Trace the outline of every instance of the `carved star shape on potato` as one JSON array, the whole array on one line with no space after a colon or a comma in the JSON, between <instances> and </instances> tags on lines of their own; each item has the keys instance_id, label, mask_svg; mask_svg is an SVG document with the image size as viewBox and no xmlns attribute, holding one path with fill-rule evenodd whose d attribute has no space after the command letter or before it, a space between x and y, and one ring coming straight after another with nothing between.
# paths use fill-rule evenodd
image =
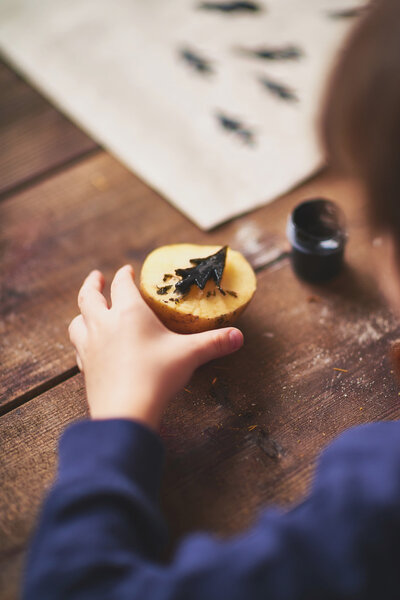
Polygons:
<instances>
[{"instance_id":1,"label":"carved star shape on potato","mask_svg":"<svg viewBox=\"0 0 400 600\"><path fill-rule=\"evenodd\" d=\"M207 282L213 278L219 289L226 261L227 246L224 246L214 254L207 257L190 259L190 262L195 266L183 269L176 269L175 274L183 278L175 284L175 291L184 294L189 291L192 285L197 285L202 291Z\"/></svg>"}]
</instances>

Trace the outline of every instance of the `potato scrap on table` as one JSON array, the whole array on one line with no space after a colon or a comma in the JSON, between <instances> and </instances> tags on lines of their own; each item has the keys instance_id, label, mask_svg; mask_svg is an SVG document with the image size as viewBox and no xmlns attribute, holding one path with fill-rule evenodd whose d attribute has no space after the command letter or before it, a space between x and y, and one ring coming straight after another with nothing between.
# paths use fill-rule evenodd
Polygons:
<instances>
[{"instance_id":1,"label":"potato scrap on table","mask_svg":"<svg viewBox=\"0 0 400 600\"><path fill-rule=\"evenodd\" d=\"M248 305L256 289L256 279L254 271L242 254L228 247L188 244L175 244L158 248L148 255L143 265L140 280L140 291L146 302L168 328L179 333L192 333L232 325Z\"/></svg>"}]
</instances>

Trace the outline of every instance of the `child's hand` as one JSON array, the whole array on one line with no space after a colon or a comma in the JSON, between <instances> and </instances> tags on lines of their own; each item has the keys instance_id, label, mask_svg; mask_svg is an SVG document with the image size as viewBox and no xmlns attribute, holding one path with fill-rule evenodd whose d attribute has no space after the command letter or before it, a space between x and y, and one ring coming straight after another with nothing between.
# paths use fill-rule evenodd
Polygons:
<instances>
[{"instance_id":1,"label":"child's hand","mask_svg":"<svg viewBox=\"0 0 400 600\"><path fill-rule=\"evenodd\" d=\"M171 332L161 323L142 298L133 280L134 276L133 269L128 265L117 271L111 286L112 307L108 308L106 300L102 293L105 277L98 271L91 272L83 284L78 296L78 302L81 314L73 319L69 328L70 339L76 349L78 366L84 372L89 408L92 418L127 418L140 420L153 428L158 428L166 402L185 385L196 368L212 359L224 356L240 348L243 342L242 333L233 327L196 334L182 335Z\"/></svg>"}]
</instances>

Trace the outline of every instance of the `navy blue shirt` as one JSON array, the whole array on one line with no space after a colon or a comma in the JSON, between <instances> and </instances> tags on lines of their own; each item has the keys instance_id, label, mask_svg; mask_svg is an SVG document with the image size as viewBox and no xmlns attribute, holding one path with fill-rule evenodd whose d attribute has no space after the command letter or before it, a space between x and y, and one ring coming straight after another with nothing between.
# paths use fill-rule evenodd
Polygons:
<instances>
[{"instance_id":1,"label":"navy blue shirt","mask_svg":"<svg viewBox=\"0 0 400 600\"><path fill-rule=\"evenodd\" d=\"M361 426L345 432L323 452L309 497L289 513L268 509L253 528L229 541L221 541L208 534L195 534L184 539L170 563L162 566L157 560L165 539L165 527L158 507L157 498L163 455L162 444L158 436L140 424L126 420L82 421L68 428L60 440L58 476L46 501L28 557L23 594L23 600L206 600L265 600L400 599L400 422L385 422Z\"/></svg>"}]
</instances>

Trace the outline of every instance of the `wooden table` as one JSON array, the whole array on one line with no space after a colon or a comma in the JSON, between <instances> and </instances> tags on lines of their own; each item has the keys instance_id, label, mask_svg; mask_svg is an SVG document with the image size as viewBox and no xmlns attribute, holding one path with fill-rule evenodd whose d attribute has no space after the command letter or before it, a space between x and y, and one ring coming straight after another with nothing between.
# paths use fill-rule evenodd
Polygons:
<instances>
[{"instance_id":1,"label":"wooden table","mask_svg":"<svg viewBox=\"0 0 400 600\"><path fill-rule=\"evenodd\" d=\"M311 480L316 456L329 441L347 427L372 420L400 418L398 391L387 355L389 343L400 335L397 324L381 301L373 277L372 257L374 248L366 233L362 198L354 183L337 179L326 171L276 202L205 234L73 125L9 68L0 64L0 237L1 259L0 335L1 355L0 390L0 597L4 600L16 599L26 545L44 494L50 485L56 467L58 438L69 422L86 415L83 379L78 372L67 336L67 324L77 312L76 295L82 279L94 266L103 270L108 280L119 266L130 261L138 271L146 254L158 245L175 242L230 244L248 257L257 272L258 292L239 324L245 335L245 346L237 354L201 367L188 386L171 403L160 431L168 453L161 501L171 530L172 546L186 532L204 527L225 536L248 526L261 507L276 504L288 507L303 497ZM292 207L305 197L326 196L341 204L347 215L350 236L345 270L336 280L323 286L312 286L297 280L290 267L285 236L285 221Z\"/></svg>"}]
</instances>

